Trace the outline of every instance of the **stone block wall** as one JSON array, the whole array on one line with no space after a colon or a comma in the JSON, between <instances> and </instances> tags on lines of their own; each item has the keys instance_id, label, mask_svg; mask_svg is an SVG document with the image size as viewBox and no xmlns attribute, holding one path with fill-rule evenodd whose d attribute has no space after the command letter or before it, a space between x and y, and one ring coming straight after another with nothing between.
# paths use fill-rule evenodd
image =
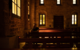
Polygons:
<instances>
[{"instance_id":1,"label":"stone block wall","mask_svg":"<svg viewBox=\"0 0 80 50\"><path fill-rule=\"evenodd\" d=\"M54 28L54 23L53 25L54 21L54 16L63 16L64 18L64 22L63 20L64 24L64 28L71 27L80 27L80 21L79 23L80 19L80 8L79 10L80 6L80 1L78 0L77 1L77 5L73 5L72 2L72 0L61 0L61 5L57 5L57 1L55 0L44 0L44 5L40 5L39 2L41 1L37 0L35 1L36 3L36 7L35 5L36 9L36 23L38 27L44 27L49 28ZM39 14L42 13L46 15L46 26L39 26ZM78 15L78 25L76 26L71 26L71 18L73 13L77 13ZM51 24L51 27L50 26Z\"/></svg>"},{"instance_id":2,"label":"stone block wall","mask_svg":"<svg viewBox=\"0 0 80 50\"><path fill-rule=\"evenodd\" d=\"M12 9L9 8L9 0L2 0L0 1L0 6L1 8L0 8L0 16L2 17L0 18L0 23L2 23L0 24L0 35L2 36L3 35L3 36L14 35L16 36L24 37L24 27L26 27L24 26L24 14L25 12L24 12L24 6L23 5L26 5L24 4L24 0L21 0L21 18L18 18L12 15ZM2 35L1 34L2 34Z\"/></svg>"},{"instance_id":3,"label":"stone block wall","mask_svg":"<svg viewBox=\"0 0 80 50\"><path fill-rule=\"evenodd\" d=\"M0 0L0 8L1 6L0 11L0 37L5 35L4 28L5 30L4 25L4 15L3 17L4 13L4 9L3 11L4 5L4 4L3 0Z\"/></svg>"}]
</instances>

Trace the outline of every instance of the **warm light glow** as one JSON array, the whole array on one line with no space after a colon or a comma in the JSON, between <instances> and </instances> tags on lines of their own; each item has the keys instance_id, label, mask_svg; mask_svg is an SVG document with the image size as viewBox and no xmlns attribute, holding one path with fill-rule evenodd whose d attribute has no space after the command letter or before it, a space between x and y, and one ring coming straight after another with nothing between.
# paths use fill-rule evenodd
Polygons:
<instances>
[{"instance_id":1,"label":"warm light glow","mask_svg":"<svg viewBox=\"0 0 80 50\"><path fill-rule=\"evenodd\" d=\"M53 37L56 38L56 36Z\"/></svg>"},{"instance_id":2,"label":"warm light glow","mask_svg":"<svg viewBox=\"0 0 80 50\"><path fill-rule=\"evenodd\" d=\"M27 20L30 21L30 19Z\"/></svg>"},{"instance_id":3,"label":"warm light glow","mask_svg":"<svg viewBox=\"0 0 80 50\"><path fill-rule=\"evenodd\" d=\"M16 2L17 4L16 0L15 1L15 14L17 14L17 9Z\"/></svg>"},{"instance_id":4,"label":"warm light glow","mask_svg":"<svg viewBox=\"0 0 80 50\"><path fill-rule=\"evenodd\" d=\"M57 36L57 38L61 38L61 36Z\"/></svg>"},{"instance_id":5,"label":"warm light glow","mask_svg":"<svg viewBox=\"0 0 80 50\"><path fill-rule=\"evenodd\" d=\"M72 50L77 50L76 44L73 44Z\"/></svg>"},{"instance_id":6,"label":"warm light glow","mask_svg":"<svg viewBox=\"0 0 80 50\"><path fill-rule=\"evenodd\" d=\"M20 36L19 38L21 38Z\"/></svg>"},{"instance_id":7,"label":"warm light glow","mask_svg":"<svg viewBox=\"0 0 80 50\"><path fill-rule=\"evenodd\" d=\"M77 24L77 15L75 15L75 24Z\"/></svg>"},{"instance_id":8,"label":"warm light glow","mask_svg":"<svg viewBox=\"0 0 80 50\"><path fill-rule=\"evenodd\" d=\"M46 37L44 38L48 38L50 37Z\"/></svg>"},{"instance_id":9,"label":"warm light glow","mask_svg":"<svg viewBox=\"0 0 80 50\"><path fill-rule=\"evenodd\" d=\"M57 43L53 43L56 45L57 45Z\"/></svg>"},{"instance_id":10,"label":"warm light glow","mask_svg":"<svg viewBox=\"0 0 80 50\"><path fill-rule=\"evenodd\" d=\"M77 46L75 49L73 46L72 50L77 50Z\"/></svg>"},{"instance_id":11,"label":"warm light glow","mask_svg":"<svg viewBox=\"0 0 80 50\"><path fill-rule=\"evenodd\" d=\"M42 15L40 15L40 25L42 25Z\"/></svg>"},{"instance_id":12,"label":"warm light glow","mask_svg":"<svg viewBox=\"0 0 80 50\"><path fill-rule=\"evenodd\" d=\"M76 47L76 44L74 44L73 47Z\"/></svg>"},{"instance_id":13,"label":"warm light glow","mask_svg":"<svg viewBox=\"0 0 80 50\"><path fill-rule=\"evenodd\" d=\"M40 25L45 25L45 16L46 15L42 14L40 16Z\"/></svg>"},{"instance_id":14,"label":"warm light glow","mask_svg":"<svg viewBox=\"0 0 80 50\"><path fill-rule=\"evenodd\" d=\"M20 2L20 1L21 0L18 0L18 4L19 8L21 3Z\"/></svg>"},{"instance_id":15,"label":"warm light glow","mask_svg":"<svg viewBox=\"0 0 80 50\"><path fill-rule=\"evenodd\" d=\"M43 15L43 25L45 25L45 15Z\"/></svg>"},{"instance_id":16,"label":"warm light glow","mask_svg":"<svg viewBox=\"0 0 80 50\"><path fill-rule=\"evenodd\" d=\"M42 43L38 43L36 44L43 45L43 43Z\"/></svg>"},{"instance_id":17,"label":"warm light glow","mask_svg":"<svg viewBox=\"0 0 80 50\"><path fill-rule=\"evenodd\" d=\"M40 0L40 4L44 4L44 0Z\"/></svg>"},{"instance_id":18,"label":"warm light glow","mask_svg":"<svg viewBox=\"0 0 80 50\"><path fill-rule=\"evenodd\" d=\"M13 2L15 1L13 0L12 0Z\"/></svg>"},{"instance_id":19,"label":"warm light glow","mask_svg":"<svg viewBox=\"0 0 80 50\"><path fill-rule=\"evenodd\" d=\"M74 24L74 15L72 15L72 24Z\"/></svg>"},{"instance_id":20,"label":"warm light glow","mask_svg":"<svg viewBox=\"0 0 80 50\"><path fill-rule=\"evenodd\" d=\"M19 17L18 12L19 14L18 10L19 11L17 6L17 14Z\"/></svg>"},{"instance_id":21,"label":"warm light glow","mask_svg":"<svg viewBox=\"0 0 80 50\"><path fill-rule=\"evenodd\" d=\"M43 37L38 37L41 38Z\"/></svg>"},{"instance_id":22,"label":"warm light glow","mask_svg":"<svg viewBox=\"0 0 80 50\"><path fill-rule=\"evenodd\" d=\"M73 4L76 4L76 0L73 0Z\"/></svg>"},{"instance_id":23,"label":"warm light glow","mask_svg":"<svg viewBox=\"0 0 80 50\"><path fill-rule=\"evenodd\" d=\"M78 23L77 22L77 16L78 15L74 14L72 16L72 25L76 24L75 25Z\"/></svg>"},{"instance_id":24,"label":"warm light glow","mask_svg":"<svg viewBox=\"0 0 80 50\"><path fill-rule=\"evenodd\" d=\"M15 5L17 3L16 0L15 1Z\"/></svg>"},{"instance_id":25,"label":"warm light glow","mask_svg":"<svg viewBox=\"0 0 80 50\"><path fill-rule=\"evenodd\" d=\"M16 4L15 6L15 15L17 11L16 8Z\"/></svg>"},{"instance_id":26,"label":"warm light glow","mask_svg":"<svg viewBox=\"0 0 80 50\"><path fill-rule=\"evenodd\" d=\"M20 13L19 15L20 11L20 8L18 6L18 16L20 16Z\"/></svg>"},{"instance_id":27,"label":"warm light glow","mask_svg":"<svg viewBox=\"0 0 80 50\"><path fill-rule=\"evenodd\" d=\"M60 4L60 0L57 0L57 4Z\"/></svg>"},{"instance_id":28,"label":"warm light glow","mask_svg":"<svg viewBox=\"0 0 80 50\"><path fill-rule=\"evenodd\" d=\"M29 5L29 2L28 3Z\"/></svg>"},{"instance_id":29,"label":"warm light glow","mask_svg":"<svg viewBox=\"0 0 80 50\"><path fill-rule=\"evenodd\" d=\"M25 42L20 42L19 45L20 45L20 49L24 48L22 47L27 43Z\"/></svg>"},{"instance_id":30,"label":"warm light glow","mask_svg":"<svg viewBox=\"0 0 80 50\"><path fill-rule=\"evenodd\" d=\"M46 43L46 45L52 45L50 44L54 45L52 44L57 45L57 43L56 43Z\"/></svg>"},{"instance_id":31,"label":"warm light glow","mask_svg":"<svg viewBox=\"0 0 80 50\"><path fill-rule=\"evenodd\" d=\"M55 30L39 30L39 32L61 32L63 31Z\"/></svg>"},{"instance_id":32,"label":"warm light glow","mask_svg":"<svg viewBox=\"0 0 80 50\"><path fill-rule=\"evenodd\" d=\"M76 38L76 36L72 36L72 38Z\"/></svg>"},{"instance_id":33,"label":"warm light glow","mask_svg":"<svg viewBox=\"0 0 80 50\"><path fill-rule=\"evenodd\" d=\"M47 45L50 44L54 44L52 43L46 43Z\"/></svg>"},{"instance_id":34,"label":"warm light glow","mask_svg":"<svg viewBox=\"0 0 80 50\"><path fill-rule=\"evenodd\" d=\"M35 44L37 43L33 43L31 44Z\"/></svg>"},{"instance_id":35,"label":"warm light glow","mask_svg":"<svg viewBox=\"0 0 80 50\"><path fill-rule=\"evenodd\" d=\"M20 0L12 0L12 13L16 15L21 16L20 13L21 13L20 10L21 12L20 7Z\"/></svg>"},{"instance_id":36,"label":"warm light glow","mask_svg":"<svg viewBox=\"0 0 80 50\"><path fill-rule=\"evenodd\" d=\"M15 11L14 7L14 3L12 1L12 12L14 15L14 9Z\"/></svg>"},{"instance_id":37,"label":"warm light glow","mask_svg":"<svg viewBox=\"0 0 80 50\"><path fill-rule=\"evenodd\" d=\"M30 13L30 7L28 5L28 16Z\"/></svg>"},{"instance_id":38,"label":"warm light glow","mask_svg":"<svg viewBox=\"0 0 80 50\"><path fill-rule=\"evenodd\" d=\"M71 44L69 43L59 43L62 44Z\"/></svg>"},{"instance_id":39,"label":"warm light glow","mask_svg":"<svg viewBox=\"0 0 80 50\"><path fill-rule=\"evenodd\" d=\"M74 36L71 37L74 38Z\"/></svg>"},{"instance_id":40,"label":"warm light glow","mask_svg":"<svg viewBox=\"0 0 80 50\"><path fill-rule=\"evenodd\" d=\"M49 37L52 38L52 36Z\"/></svg>"}]
</instances>

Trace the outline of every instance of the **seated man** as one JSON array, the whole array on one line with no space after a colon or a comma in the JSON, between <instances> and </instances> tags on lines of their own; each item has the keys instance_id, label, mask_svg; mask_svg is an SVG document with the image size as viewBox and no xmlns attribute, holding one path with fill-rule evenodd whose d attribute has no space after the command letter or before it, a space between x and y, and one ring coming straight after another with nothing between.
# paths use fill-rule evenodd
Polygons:
<instances>
[{"instance_id":1,"label":"seated man","mask_svg":"<svg viewBox=\"0 0 80 50\"><path fill-rule=\"evenodd\" d=\"M35 24L33 28L32 32L38 32L39 28L35 26L37 25Z\"/></svg>"}]
</instances>

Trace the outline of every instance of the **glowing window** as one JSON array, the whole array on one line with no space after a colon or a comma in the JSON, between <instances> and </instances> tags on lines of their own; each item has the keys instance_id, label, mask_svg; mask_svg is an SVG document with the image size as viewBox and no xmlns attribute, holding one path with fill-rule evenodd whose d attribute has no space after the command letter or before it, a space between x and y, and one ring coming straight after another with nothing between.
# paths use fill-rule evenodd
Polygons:
<instances>
[{"instance_id":1,"label":"glowing window","mask_svg":"<svg viewBox=\"0 0 80 50\"><path fill-rule=\"evenodd\" d=\"M13 2L15 1L13 0L12 0Z\"/></svg>"},{"instance_id":2,"label":"glowing window","mask_svg":"<svg viewBox=\"0 0 80 50\"><path fill-rule=\"evenodd\" d=\"M28 18L29 20L30 10L30 1L28 1L28 7L27 5L28 11Z\"/></svg>"},{"instance_id":3,"label":"glowing window","mask_svg":"<svg viewBox=\"0 0 80 50\"><path fill-rule=\"evenodd\" d=\"M77 25L77 14L72 14L72 25Z\"/></svg>"},{"instance_id":4,"label":"glowing window","mask_svg":"<svg viewBox=\"0 0 80 50\"><path fill-rule=\"evenodd\" d=\"M28 16L30 13L30 6L28 6Z\"/></svg>"},{"instance_id":5,"label":"glowing window","mask_svg":"<svg viewBox=\"0 0 80 50\"><path fill-rule=\"evenodd\" d=\"M12 1L12 12L14 15L14 9L15 11L14 7L14 3Z\"/></svg>"},{"instance_id":6,"label":"glowing window","mask_svg":"<svg viewBox=\"0 0 80 50\"><path fill-rule=\"evenodd\" d=\"M45 25L45 15L44 14L40 14L40 25Z\"/></svg>"},{"instance_id":7,"label":"glowing window","mask_svg":"<svg viewBox=\"0 0 80 50\"><path fill-rule=\"evenodd\" d=\"M16 13L16 4L15 6L15 15Z\"/></svg>"},{"instance_id":8,"label":"glowing window","mask_svg":"<svg viewBox=\"0 0 80 50\"><path fill-rule=\"evenodd\" d=\"M22 16L20 15L21 11L21 5L20 1L22 0L12 0L12 13L18 16Z\"/></svg>"},{"instance_id":9,"label":"glowing window","mask_svg":"<svg viewBox=\"0 0 80 50\"><path fill-rule=\"evenodd\" d=\"M44 0L40 0L40 4L44 4Z\"/></svg>"},{"instance_id":10,"label":"glowing window","mask_svg":"<svg viewBox=\"0 0 80 50\"><path fill-rule=\"evenodd\" d=\"M60 4L60 0L57 0L57 4Z\"/></svg>"},{"instance_id":11,"label":"glowing window","mask_svg":"<svg viewBox=\"0 0 80 50\"><path fill-rule=\"evenodd\" d=\"M20 1L21 0L18 0L17 5L18 3L19 8L21 4Z\"/></svg>"},{"instance_id":12,"label":"glowing window","mask_svg":"<svg viewBox=\"0 0 80 50\"><path fill-rule=\"evenodd\" d=\"M76 4L76 0L73 0L73 4Z\"/></svg>"}]
</instances>

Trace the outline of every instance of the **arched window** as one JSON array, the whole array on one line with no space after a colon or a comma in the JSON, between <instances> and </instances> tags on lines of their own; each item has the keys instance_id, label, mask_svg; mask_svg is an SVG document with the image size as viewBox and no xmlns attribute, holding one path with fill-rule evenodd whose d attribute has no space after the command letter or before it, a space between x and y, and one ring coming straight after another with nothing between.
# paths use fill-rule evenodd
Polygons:
<instances>
[{"instance_id":1,"label":"arched window","mask_svg":"<svg viewBox=\"0 0 80 50\"><path fill-rule=\"evenodd\" d=\"M39 21L40 25L45 25L45 14L40 14L40 23Z\"/></svg>"},{"instance_id":2,"label":"arched window","mask_svg":"<svg viewBox=\"0 0 80 50\"><path fill-rule=\"evenodd\" d=\"M72 14L72 25L77 25L77 14Z\"/></svg>"}]
</instances>

